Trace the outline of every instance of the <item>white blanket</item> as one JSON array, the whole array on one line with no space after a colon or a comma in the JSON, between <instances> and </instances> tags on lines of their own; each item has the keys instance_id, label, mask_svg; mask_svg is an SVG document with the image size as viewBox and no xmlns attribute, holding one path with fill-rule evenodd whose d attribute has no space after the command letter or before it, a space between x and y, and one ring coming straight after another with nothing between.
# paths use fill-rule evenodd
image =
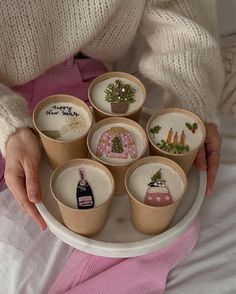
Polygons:
<instances>
[{"instance_id":1,"label":"white blanket","mask_svg":"<svg viewBox=\"0 0 236 294\"><path fill-rule=\"evenodd\" d=\"M166 294L231 294L236 293L236 211L236 135L235 120L225 117L222 118L224 138L223 142L222 161L213 196L206 199L201 210L202 226L200 238L195 250L184 262L171 272L168 280ZM53 236L49 231L41 234L29 217L22 212L8 190L0 194L0 294L45 294L64 264L72 249Z\"/></svg>"},{"instance_id":2,"label":"white blanket","mask_svg":"<svg viewBox=\"0 0 236 294\"><path fill-rule=\"evenodd\" d=\"M41 233L38 228L33 222L19 207L9 190L0 193L0 294L45 294L62 268L72 249L54 236L48 231Z\"/></svg>"},{"instance_id":3,"label":"white blanket","mask_svg":"<svg viewBox=\"0 0 236 294\"><path fill-rule=\"evenodd\" d=\"M233 118L222 117L223 135L223 145L221 162L221 166L216 183L214 195L210 198L206 198L201 210L202 225L200 238L198 243L190 257L182 264L172 271L169 277L166 294L232 294L236 293L236 206L236 122Z\"/></svg>"}]
</instances>

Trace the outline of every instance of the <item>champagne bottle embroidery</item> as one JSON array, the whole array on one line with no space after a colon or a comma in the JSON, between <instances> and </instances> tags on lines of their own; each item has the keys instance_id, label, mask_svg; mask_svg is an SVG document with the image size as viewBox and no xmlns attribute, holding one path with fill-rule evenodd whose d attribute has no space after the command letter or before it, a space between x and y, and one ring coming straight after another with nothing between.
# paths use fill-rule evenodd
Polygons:
<instances>
[{"instance_id":1,"label":"champagne bottle embroidery","mask_svg":"<svg viewBox=\"0 0 236 294\"><path fill-rule=\"evenodd\" d=\"M151 178L151 182L147 185L149 186L146 192L144 200L144 203L148 205L157 207L160 206L165 206L170 204L174 202L170 194L169 190L166 185L165 180L162 179L161 170L160 168Z\"/></svg>"},{"instance_id":2,"label":"champagne bottle embroidery","mask_svg":"<svg viewBox=\"0 0 236 294\"><path fill-rule=\"evenodd\" d=\"M77 201L77 205L78 209L86 209L93 208L94 206L94 198L92 190L86 178L85 171L83 168L78 168L80 178L78 183L76 193Z\"/></svg>"},{"instance_id":3,"label":"champagne bottle embroidery","mask_svg":"<svg viewBox=\"0 0 236 294\"><path fill-rule=\"evenodd\" d=\"M123 127L113 127L102 133L101 137L97 146L96 153L97 156L101 156L104 154L108 157L112 158L116 158L127 159L130 154L131 158L137 158L137 151L135 139L133 135Z\"/></svg>"}]
</instances>

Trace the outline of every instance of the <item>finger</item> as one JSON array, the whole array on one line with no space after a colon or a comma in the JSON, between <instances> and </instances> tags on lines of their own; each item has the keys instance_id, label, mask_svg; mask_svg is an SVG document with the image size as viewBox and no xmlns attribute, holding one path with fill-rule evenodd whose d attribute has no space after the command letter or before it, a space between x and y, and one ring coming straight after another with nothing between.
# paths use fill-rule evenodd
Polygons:
<instances>
[{"instance_id":1,"label":"finger","mask_svg":"<svg viewBox=\"0 0 236 294\"><path fill-rule=\"evenodd\" d=\"M208 167L207 178L207 182L206 195L211 195L213 191L213 187L215 182L216 177L219 166L219 155L217 154L213 154L215 155L209 155L208 158Z\"/></svg>"},{"instance_id":2,"label":"finger","mask_svg":"<svg viewBox=\"0 0 236 294\"><path fill-rule=\"evenodd\" d=\"M211 195L213 191L213 187L216 179L217 172L219 167L220 159L220 152L222 143L222 139L215 124L206 124L207 133L207 137L205 142L205 146L207 157L207 166L208 164L207 173L207 180L206 195Z\"/></svg>"},{"instance_id":3,"label":"finger","mask_svg":"<svg viewBox=\"0 0 236 294\"><path fill-rule=\"evenodd\" d=\"M8 186L15 198L19 204L32 218L39 226L41 230L45 230L47 226L41 215L39 213L37 209L34 204L30 202L27 196L26 190L25 187L25 181L24 177L20 177L16 176L13 174L6 174L6 181Z\"/></svg>"},{"instance_id":4,"label":"finger","mask_svg":"<svg viewBox=\"0 0 236 294\"><path fill-rule=\"evenodd\" d=\"M205 170L207 169L207 165L205 152L205 148L206 147L202 146L199 151L196 157L195 162L196 167L200 170Z\"/></svg>"},{"instance_id":5,"label":"finger","mask_svg":"<svg viewBox=\"0 0 236 294\"><path fill-rule=\"evenodd\" d=\"M40 201L41 197L41 192L38 174L39 166L38 162L31 163L33 162L31 160L23 163L23 166L25 174L25 183L28 199L29 197L30 202L34 202L33 203Z\"/></svg>"},{"instance_id":6,"label":"finger","mask_svg":"<svg viewBox=\"0 0 236 294\"><path fill-rule=\"evenodd\" d=\"M218 132L216 131L209 133L206 140L205 145L206 152L211 152L211 151L220 153L222 143L222 139Z\"/></svg>"}]
</instances>

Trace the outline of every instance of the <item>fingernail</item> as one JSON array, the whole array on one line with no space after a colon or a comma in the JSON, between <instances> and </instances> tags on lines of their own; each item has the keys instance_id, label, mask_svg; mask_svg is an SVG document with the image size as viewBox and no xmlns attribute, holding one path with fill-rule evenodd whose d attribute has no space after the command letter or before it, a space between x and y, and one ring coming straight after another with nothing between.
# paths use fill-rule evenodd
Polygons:
<instances>
[{"instance_id":1,"label":"fingernail","mask_svg":"<svg viewBox=\"0 0 236 294\"><path fill-rule=\"evenodd\" d=\"M206 192L207 197L208 196L211 196L212 194L212 190L210 189L209 188Z\"/></svg>"},{"instance_id":2,"label":"fingernail","mask_svg":"<svg viewBox=\"0 0 236 294\"><path fill-rule=\"evenodd\" d=\"M33 191L31 192L30 192L29 196L29 200L32 202L36 202L39 198L39 193L37 191Z\"/></svg>"}]
</instances>

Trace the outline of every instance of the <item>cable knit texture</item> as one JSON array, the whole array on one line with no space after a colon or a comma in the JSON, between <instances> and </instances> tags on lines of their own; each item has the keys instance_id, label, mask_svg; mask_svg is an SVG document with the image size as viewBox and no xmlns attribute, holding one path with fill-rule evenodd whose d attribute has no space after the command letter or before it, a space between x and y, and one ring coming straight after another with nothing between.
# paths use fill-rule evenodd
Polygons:
<instances>
[{"instance_id":1,"label":"cable knit texture","mask_svg":"<svg viewBox=\"0 0 236 294\"><path fill-rule=\"evenodd\" d=\"M146 39L150 46L150 51L145 53L140 63L140 68L141 72L153 81L158 83L171 91L178 99L174 99L171 103L173 106L186 108L194 112L207 122L211 122L218 123L216 114L217 110L217 105L221 94L224 77L224 73L217 39L216 22L216 7L214 1L198 0L177 0L158 4L158 1L149 1L144 12L141 29Z\"/></svg>"},{"instance_id":2,"label":"cable knit texture","mask_svg":"<svg viewBox=\"0 0 236 294\"><path fill-rule=\"evenodd\" d=\"M232 115L232 116L236 118L236 34L230 34L232 35L226 37L221 40L222 52L222 56L223 58L225 71L226 75L221 102L221 109L223 113Z\"/></svg>"},{"instance_id":3,"label":"cable knit texture","mask_svg":"<svg viewBox=\"0 0 236 294\"><path fill-rule=\"evenodd\" d=\"M138 29L142 32L149 45L140 60L140 69L143 74L153 81L172 91L176 95L175 105L192 110L204 120L210 122L217 122L216 110L223 84L223 68L218 45L216 31L216 9L214 0L163 0L72 0L68 2L56 0L21 0L0 1L0 80L2 84L0 88L0 144L1 152L5 154L5 144L8 136L18 128L24 126L31 126L26 106L22 98L12 92L6 87L23 84L37 77L51 67L64 61L79 51L99 60L111 63L120 59L130 46Z\"/></svg>"},{"instance_id":4,"label":"cable knit texture","mask_svg":"<svg viewBox=\"0 0 236 294\"><path fill-rule=\"evenodd\" d=\"M29 116L27 107L25 99L5 86L0 83L0 96L1 94L0 103L0 128L1 132L0 139L0 148L3 154L5 154L5 144L10 134L14 133L18 128L28 126L33 127L31 118Z\"/></svg>"}]
</instances>

